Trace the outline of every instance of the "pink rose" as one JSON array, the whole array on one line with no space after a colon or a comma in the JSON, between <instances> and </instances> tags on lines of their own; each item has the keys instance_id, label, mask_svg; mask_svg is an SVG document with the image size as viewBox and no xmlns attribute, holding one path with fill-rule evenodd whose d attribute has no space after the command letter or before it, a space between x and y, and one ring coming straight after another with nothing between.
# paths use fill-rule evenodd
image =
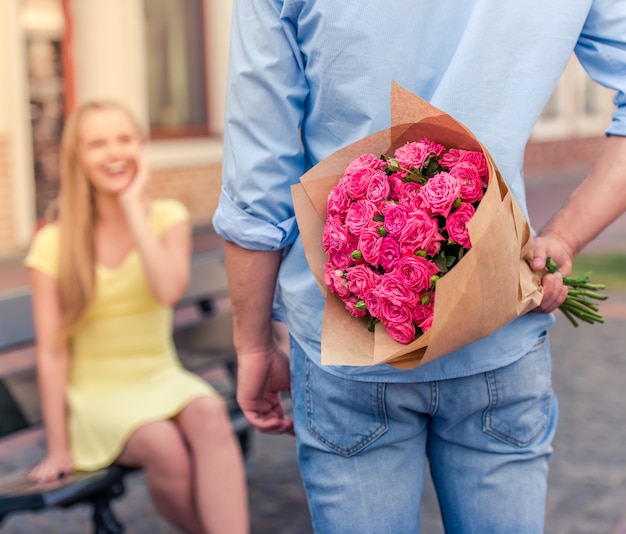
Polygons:
<instances>
[{"instance_id":1,"label":"pink rose","mask_svg":"<svg viewBox=\"0 0 626 534\"><path fill-rule=\"evenodd\" d=\"M407 173L402 171L398 171L388 176L388 181L390 185L390 191L389 196L390 200L397 201L399 200L399 192L402 188L404 183L403 180Z\"/></svg>"},{"instance_id":2,"label":"pink rose","mask_svg":"<svg viewBox=\"0 0 626 534\"><path fill-rule=\"evenodd\" d=\"M380 311L381 300L376 290L376 287L373 287L368 290L364 296L364 300L368 311L372 317L378 318Z\"/></svg>"},{"instance_id":3,"label":"pink rose","mask_svg":"<svg viewBox=\"0 0 626 534\"><path fill-rule=\"evenodd\" d=\"M371 265L375 267L379 266L382 241L382 237L380 236L375 228L367 228L360 234L359 239L358 247L362 254L364 260Z\"/></svg>"},{"instance_id":4,"label":"pink rose","mask_svg":"<svg viewBox=\"0 0 626 534\"><path fill-rule=\"evenodd\" d=\"M329 260L336 268L344 270L351 266L355 265L358 262L352 258L351 253L353 249L347 249L338 251L334 251L329 253Z\"/></svg>"},{"instance_id":5,"label":"pink rose","mask_svg":"<svg viewBox=\"0 0 626 534\"><path fill-rule=\"evenodd\" d=\"M345 190L347 195L354 200L365 198L368 188L373 177L381 174L386 175L381 169L386 165L385 161L371 154L365 154L354 160L348 165L339 183Z\"/></svg>"},{"instance_id":6,"label":"pink rose","mask_svg":"<svg viewBox=\"0 0 626 534\"><path fill-rule=\"evenodd\" d=\"M345 277L348 283L348 287L349 291L358 297L365 300L365 297L370 290L374 288L380 283L382 276L376 273L369 267L363 264L358 264L346 270Z\"/></svg>"},{"instance_id":7,"label":"pink rose","mask_svg":"<svg viewBox=\"0 0 626 534\"><path fill-rule=\"evenodd\" d=\"M409 288L418 293L426 290L431 287L431 276L439 273L439 270L435 264L425 258L418 256L405 256L398 261L395 266L394 273L399 278L401 285Z\"/></svg>"},{"instance_id":8,"label":"pink rose","mask_svg":"<svg viewBox=\"0 0 626 534\"><path fill-rule=\"evenodd\" d=\"M384 207L382 212L384 217L384 227L388 234L395 237L400 235L407 221L410 212L408 207L402 204L389 203Z\"/></svg>"},{"instance_id":9,"label":"pink rose","mask_svg":"<svg viewBox=\"0 0 626 534\"><path fill-rule=\"evenodd\" d=\"M452 148L439 159L439 164L445 168L450 169L455 165L459 163L468 163L475 167L480 176L486 181L488 177L488 167L485 155L480 151L471 151Z\"/></svg>"},{"instance_id":10,"label":"pink rose","mask_svg":"<svg viewBox=\"0 0 626 534\"><path fill-rule=\"evenodd\" d=\"M378 319L386 325L388 323L411 323L411 311L409 305L403 303L397 304L389 300L387 300L381 297L378 311L379 315Z\"/></svg>"},{"instance_id":11,"label":"pink rose","mask_svg":"<svg viewBox=\"0 0 626 534\"><path fill-rule=\"evenodd\" d=\"M332 293L343 299L349 297L350 293L347 280L343 277L343 271L334 267L330 262L325 263L324 278L324 282L329 288Z\"/></svg>"},{"instance_id":12,"label":"pink rose","mask_svg":"<svg viewBox=\"0 0 626 534\"><path fill-rule=\"evenodd\" d=\"M460 155L461 151L455 148L451 148L440 157L438 162L440 166L449 170L456 164L460 161Z\"/></svg>"},{"instance_id":13,"label":"pink rose","mask_svg":"<svg viewBox=\"0 0 626 534\"><path fill-rule=\"evenodd\" d=\"M458 179L460 183L460 197L462 201L472 203L480 201L483 196L483 181L476 167L470 163L460 162L452 167L449 172L450 174Z\"/></svg>"},{"instance_id":14,"label":"pink rose","mask_svg":"<svg viewBox=\"0 0 626 534\"><path fill-rule=\"evenodd\" d=\"M380 265L386 272L390 272L394 267L398 261L401 255L400 245L397 239L391 236L387 236L382 239L380 254Z\"/></svg>"},{"instance_id":15,"label":"pink rose","mask_svg":"<svg viewBox=\"0 0 626 534\"><path fill-rule=\"evenodd\" d=\"M347 194L344 183L340 181L331 191L329 195L327 207L328 217L334 217L343 218L352 201Z\"/></svg>"},{"instance_id":16,"label":"pink rose","mask_svg":"<svg viewBox=\"0 0 626 534\"><path fill-rule=\"evenodd\" d=\"M379 224L374 222L374 216L378 214L377 206L372 202L368 200L356 200L347 211L345 217L345 223L348 229L353 235L358 236L365 229Z\"/></svg>"},{"instance_id":17,"label":"pink rose","mask_svg":"<svg viewBox=\"0 0 626 534\"><path fill-rule=\"evenodd\" d=\"M456 199L460 197L460 182L457 178L446 172L440 172L431 178L420 190L418 194L424 208L432 215L441 215L447 217Z\"/></svg>"},{"instance_id":18,"label":"pink rose","mask_svg":"<svg viewBox=\"0 0 626 534\"><path fill-rule=\"evenodd\" d=\"M427 320L432 318L434 311L434 300L435 292L427 292L422 295L429 295L430 299L429 303L423 304L420 301L412 310L412 320L415 324L419 325L423 324Z\"/></svg>"},{"instance_id":19,"label":"pink rose","mask_svg":"<svg viewBox=\"0 0 626 534\"><path fill-rule=\"evenodd\" d=\"M387 273L375 289L381 301L385 301L394 306L413 306L417 297L415 292L410 288L403 285L401 279L394 273Z\"/></svg>"},{"instance_id":20,"label":"pink rose","mask_svg":"<svg viewBox=\"0 0 626 534\"><path fill-rule=\"evenodd\" d=\"M383 323L390 337L401 344L409 344L416 338L416 329L412 322L407 321L405 322L389 322Z\"/></svg>"},{"instance_id":21,"label":"pink rose","mask_svg":"<svg viewBox=\"0 0 626 534\"><path fill-rule=\"evenodd\" d=\"M338 218L332 217L328 217L325 224L322 239L324 250L327 253L345 250L348 246L350 242L350 237L347 228L342 225L342 221Z\"/></svg>"},{"instance_id":22,"label":"pink rose","mask_svg":"<svg viewBox=\"0 0 626 534\"><path fill-rule=\"evenodd\" d=\"M366 194L367 199L373 202L378 203L388 198L390 194L390 186L388 178L385 172L381 171L378 171L371 177Z\"/></svg>"},{"instance_id":23,"label":"pink rose","mask_svg":"<svg viewBox=\"0 0 626 534\"><path fill-rule=\"evenodd\" d=\"M461 150L460 152L459 163L466 163L470 164L476 168L478 173L483 179L486 186L488 179L488 175L489 173L487 161L485 155L480 151L471 151Z\"/></svg>"},{"instance_id":24,"label":"pink rose","mask_svg":"<svg viewBox=\"0 0 626 534\"><path fill-rule=\"evenodd\" d=\"M394 157L405 170L414 167L418 169L422 167L426 161L431 155L431 150L429 143L425 143L423 140L418 142L408 142L395 150Z\"/></svg>"},{"instance_id":25,"label":"pink rose","mask_svg":"<svg viewBox=\"0 0 626 534\"><path fill-rule=\"evenodd\" d=\"M411 181L407 182L403 182L398 188L398 198L400 203L413 208L420 208L421 204L421 200L419 196L419 193L423 186L424 185L414 182Z\"/></svg>"},{"instance_id":26,"label":"pink rose","mask_svg":"<svg viewBox=\"0 0 626 534\"><path fill-rule=\"evenodd\" d=\"M365 317L367 314L367 310L358 308L356 305L359 299L353 295L352 297L344 299L343 300L345 307L353 316L358 317Z\"/></svg>"},{"instance_id":27,"label":"pink rose","mask_svg":"<svg viewBox=\"0 0 626 534\"><path fill-rule=\"evenodd\" d=\"M475 213L475 209L471 203L461 203L461 205L452 213L448 217L446 223L446 228L449 238L467 249L471 249L471 243L467 225L474 215Z\"/></svg>"},{"instance_id":28,"label":"pink rose","mask_svg":"<svg viewBox=\"0 0 626 534\"><path fill-rule=\"evenodd\" d=\"M418 323L419 328L422 330L422 333L426 333L432 326L433 320L435 315L431 313L426 319L420 323Z\"/></svg>"},{"instance_id":29,"label":"pink rose","mask_svg":"<svg viewBox=\"0 0 626 534\"><path fill-rule=\"evenodd\" d=\"M427 147L433 155L439 157L446 152L446 147L443 145L427 138L424 138L422 141Z\"/></svg>"},{"instance_id":30,"label":"pink rose","mask_svg":"<svg viewBox=\"0 0 626 534\"><path fill-rule=\"evenodd\" d=\"M372 154L364 154L355 159L349 163L344 172L344 174L350 174L357 170L365 168L376 170L382 169L387 163L383 160L376 156Z\"/></svg>"},{"instance_id":31,"label":"pink rose","mask_svg":"<svg viewBox=\"0 0 626 534\"><path fill-rule=\"evenodd\" d=\"M422 211L415 211L410 213L404 228L401 232L400 241L402 250L405 255L414 255L417 251L422 250L426 251L429 255L435 255L439 249L439 242L444 239L438 231L438 223L436 219L431 217Z\"/></svg>"},{"instance_id":32,"label":"pink rose","mask_svg":"<svg viewBox=\"0 0 626 534\"><path fill-rule=\"evenodd\" d=\"M344 174L340 181L345 189L348 196L353 200L357 200L364 199L366 196L368 188L373 176L375 176L379 171L369 168L359 168L348 174Z\"/></svg>"}]
</instances>

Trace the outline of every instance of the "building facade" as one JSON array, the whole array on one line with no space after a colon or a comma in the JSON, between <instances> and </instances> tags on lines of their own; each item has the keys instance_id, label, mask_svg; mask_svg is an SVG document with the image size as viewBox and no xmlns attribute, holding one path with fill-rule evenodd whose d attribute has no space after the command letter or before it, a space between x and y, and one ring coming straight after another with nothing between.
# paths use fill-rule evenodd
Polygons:
<instances>
[{"instance_id":1,"label":"building facade","mask_svg":"<svg viewBox=\"0 0 626 534\"><path fill-rule=\"evenodd\" d=\"M79 101L104 98L122 101L137 115L148 133L148 154L152 172L152 197L177 197L189 207L195 225L209 224L219 195L223 122L231 0L0 0L0 257L22 254L58 190L58 146L65 117ZM526 155L530 166L584 164L594 155L612 109L610 94L591 82L573 58L534 132ZM572 143L580 147L571 151Z\"/></svg>"}]
</instances>

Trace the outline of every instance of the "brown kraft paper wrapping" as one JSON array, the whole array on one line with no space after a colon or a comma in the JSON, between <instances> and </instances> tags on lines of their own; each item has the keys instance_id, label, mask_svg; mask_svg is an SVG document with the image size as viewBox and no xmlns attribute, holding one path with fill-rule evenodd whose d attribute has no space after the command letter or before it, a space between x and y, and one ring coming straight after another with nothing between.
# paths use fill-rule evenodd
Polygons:
<instances>
[{"instance_id":1,"label":"brown kraft paper wrapping","mask_svg":"<svg viewBox=\"0 0 626 534\"><path fill-rule=\"evenodd\" d=\"M542 298L541 275L530 270L529 262L532 257L533 242L529 225L486 149L466 127L448 115L394 82L391 91L391 127L364 138L330 155L308 171L292 189L295 211L308 263L325 298L322 332L322 364L327 365L367 366L385 363L404 369L410 369L451 352L492 333L512 320L538 306ZM472 247L456 265L437 281L433 324L431 329L408 345L398 343L389 336L381 323L376 323L375 334L367 330L367 320L351 316L339 298L331 294L324 282L324 266L327 260L322 244L328 195L352 160L366 153L389 155L406 142L422 140L425 136L448 147L484 151L489 167L489 183L483 199L468 226Z\"/></svg>"}]
</instances>

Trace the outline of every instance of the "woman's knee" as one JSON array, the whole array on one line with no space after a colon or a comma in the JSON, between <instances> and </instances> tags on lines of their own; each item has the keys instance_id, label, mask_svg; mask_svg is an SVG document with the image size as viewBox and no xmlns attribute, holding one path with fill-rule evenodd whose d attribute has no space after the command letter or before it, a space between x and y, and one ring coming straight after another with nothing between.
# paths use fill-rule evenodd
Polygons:
<instances>
[{"instance_id":1,"label":"woman's knee","mask_svg":"<svg viewBox=\"0 0 626 534\"><path fill-rule=\"evenodd\" d=\"M145 424L133 431L126 443L124 449L118 459L120 463L138 466L147 471L152 471L156 470L165 473L169 472L173 473L188 470L189 454L184 438L176 424L171 420L163 420Z\"/></svg>"},{"instance_id":2,"label":"woman's knee","mask_svg":"<svg viewBox=\"0 0 626 534\"><path fill-rule=\"evenodd\" d=\"M192 400L183 410L176 419L183 433L192 446L196 440L202 444L224 439L231 439L233 435L233 430L226 403L221 397L215 396L204 396Z\"/></svg>"}]
</instances>

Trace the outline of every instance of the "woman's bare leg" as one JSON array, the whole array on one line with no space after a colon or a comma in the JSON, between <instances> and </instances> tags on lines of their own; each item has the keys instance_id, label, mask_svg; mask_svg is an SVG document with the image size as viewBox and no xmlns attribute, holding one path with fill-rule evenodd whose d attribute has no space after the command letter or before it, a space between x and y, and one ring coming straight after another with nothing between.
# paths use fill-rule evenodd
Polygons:
<instances>
[{"instance_id":1,"label":"woman's bare leg","mask_svg":"<svg viewBox=\"0 0 626 534\"><path fill-rule=\"evenodd\" d=\"M146 481L149 493L160 514L178 528L189 534L206 534L199 519L193 496L192 468L189 449L177 425L171 420L166 420L148 423L135 430L127 442L123 451L116 461L123 465L142 467L146 477Z\"/></svg>"},{"instance_id":2,"label":"woman's bare leg","mask_svg":"<svg viewBox=\"0 0 626 534\"><path fill-rule=\"evenodd\" d=\"M224 400L216 396L204 396L191 401L175 419L191 448L194 468L195 492L195 502L201 522L210 534L247 534L249 530L248 500L244 465L241 450L232 426Z\"/></svg>"}]
</instances>

